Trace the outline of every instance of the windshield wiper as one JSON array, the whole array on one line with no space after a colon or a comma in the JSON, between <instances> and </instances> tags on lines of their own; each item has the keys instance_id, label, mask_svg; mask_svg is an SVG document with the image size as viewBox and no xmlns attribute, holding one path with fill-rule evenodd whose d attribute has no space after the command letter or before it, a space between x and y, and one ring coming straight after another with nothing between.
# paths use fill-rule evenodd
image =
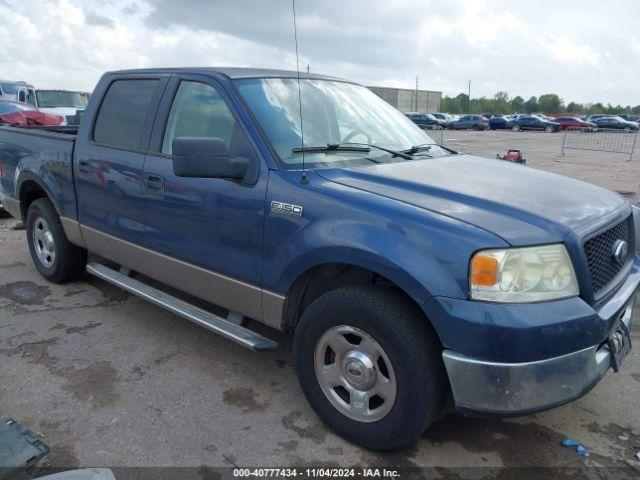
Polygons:
<instances>
[{"instance_id":1,"label":"windshield wiper","mask_svg":"<svg viewBox=\"0 0 640 480\"><path fill-rule=\"evenodd\" d=\"M420 144L422 145L417 145L401 151L403 153L411 155L414 155L419 152L431 150L432 146L436 145L434 144Z\"/></svg>"},{"instance_id":2,"label":"windshield wiper","mask_svg":"<svg viewBox=\"0 0 640 480\"><path fill-rule=\"evenodd\" d=\"M436 144L420 144L422 145L413 146L400 152L411 155L414 155L422 151L430 151L433 146L437 146L447 151L452 154L457 154L458 152L444 146ZM430 157L430 155L424 155Z\"/></svg>"},{"instance_id":3,"label":"windshield wiper","mask_svg":"<svg viewBox=\"0 0 640 480\"><path fill-rule=\"evenodd\" d=\"M397 156L407 160L411 160L412 159L411 155L406 153L407 152L398 151L379 146L374 144L361 143L351 142L340 144L343 145L364 145L368 147L374 148L392 154L394 157Z\"/></svg>"},{"instance_id":4,"label":"windshield wiper","mask_svg":"<svg viewBox=\"0 0 640 480\"><path fill-rule=\"evenodd\" d=\"M346 152L369 152L372 150L370 148L362 146L359 147L355 146L349 146L337 144L328 144L323 146L298 147L292 149L292 153L323 153L335 151Z\"/></svg>"}]
</instances>

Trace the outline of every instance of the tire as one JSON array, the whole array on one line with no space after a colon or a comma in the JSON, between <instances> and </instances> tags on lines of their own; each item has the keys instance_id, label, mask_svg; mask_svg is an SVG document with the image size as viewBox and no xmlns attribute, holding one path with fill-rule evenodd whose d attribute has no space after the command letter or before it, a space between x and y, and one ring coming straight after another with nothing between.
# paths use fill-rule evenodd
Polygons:
<instances>
[{"instance_id":1,"label":"tire","mask_svg":"<svg viewBox=\"0 0 640 480\"><path fill-rule=\"evenodd\" d=\"M355 286L336 289L317 298L305 311L296 329L294 341L294 358L298 379L305 397L324 423L347 440L364 447L376 450L394 450L412 443L437 419L443 408L448 394L448 382L441 356L442 349L435 332L419 308L393 289L371 286ZM383 388L379 385L390 385L396 391L378 396L372 393L361 399L368 402L366 408L358 410L356 401L350 410L352 395ZM331 369L334 364L338 380L320 381L322 369ZM363 380L372 379L377 385L354 388L355 379ZM362 362L347 363L359 355L366 355ZM334 337L339 349L334 350L327 342ZM373 353L379 360L371 360L365 351ZM381 384L379 378L387 379Z\"/></svg>"},{"instance_id":2,"label":"tire","mask_svg":"<svg viewBox=\"0 0 640 480\"><path fill-rule=\"evenodd\" d=\"M512 131L515 132L519 132L521 130L519 125L513 125L512 127Z\"/></svg>"},{"instance_id":3,"label":"tire","mask_svg":"<svg viewBox=\"0 0 640 480\"><path fill-rule=\"evenodd\" d=\"M472 130L477 131L481 130L479 129L481 128L477 125L473 125L472 128Z\"/></svg>"},{"instance_id":4,"label":"tire","mask_svg":"<svg viewBox=\"0 0 640 480\"><path fill-rule=\"evenodd\" d=\"M625 127L624 130L625 133L630 133L631 131L632 130L628 127Z\"/></svg>"},{"instance_id":5,"label":"tire","mask_svg":"<svg viewBox=\"0 0 640 480\"><path fill-rule=\"evenodd\" d=\"M50 199L38 199L31 204L27 212L26 225L28 247L33 261L40 274L47 280L53 283L64 283L78 279L82 276L87 262L87 251L70 243L67 238L58 215Z\"/></svg>"}]
</instances>

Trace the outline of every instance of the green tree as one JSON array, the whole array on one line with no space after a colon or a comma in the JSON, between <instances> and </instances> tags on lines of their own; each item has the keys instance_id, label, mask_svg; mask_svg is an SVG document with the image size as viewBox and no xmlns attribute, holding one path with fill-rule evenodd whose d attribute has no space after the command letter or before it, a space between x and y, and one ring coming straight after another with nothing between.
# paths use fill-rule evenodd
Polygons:
<instances>
[{"instance_id":1,"label":"green tree","mask_svg":"<svg viewBox=\"0 0 640 480\"><path fill-rule=\"evenodd\" d=\"M499 115L509 113L510 107L509 102L509 98L507 92L501 91L494 95L492 102L491 100L492 105L489 111L494 114Z\"/></svg>"},{"instance_id":2,"label":"green tree","mask_svg":"<svg viewBox=\"0 0 640 480\"><path fill-rule=\"evenodd\" d=\"M561 113L564 109L563 100L556 94L544 94L539 97L538 102L538 107L542 112L550 114Z\"/></svg>"},{"instance_id":3,"label":"green tree","mask_svg":"<svg viewBox=\"0 0 640 480\"><path fill-rule=\"evenodd\" d=\"M569 113L580 114L584 113L585 109L583 105L579 103L571 101L567 106L566 109Z\"/></svg>"},{"instance_id":4,"label":"green tree","mask_svg":"<svg viewBox=\"0 0 640 480\"><path fill-rule=\"evenodd\" d=\"M522 96L515 96L510 102L510 112L513 113L520 113L524 110L524 106L525 102Z\"/></svg>"},{"instance_id":5,"label":"green tree","mask_svg":"<svg viewBox=\"0 0 640 480\"><path fill-rule=\"evenodd\" d=\"M538 111L539 110L538 101L536 97L532 96L524 103L523 107L526 113L533 113Z\"/></svg>"}]
</instances>

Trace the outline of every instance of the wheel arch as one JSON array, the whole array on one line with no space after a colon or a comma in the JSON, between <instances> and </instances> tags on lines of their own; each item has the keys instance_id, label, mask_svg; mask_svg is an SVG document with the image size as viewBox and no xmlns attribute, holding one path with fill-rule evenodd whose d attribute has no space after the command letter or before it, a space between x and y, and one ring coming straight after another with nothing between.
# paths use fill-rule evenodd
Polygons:
<instances>
[{"instance_id":1,"label":"wheel arch","mask_svg":"<svg viewBox=\"0 0 640 480\"><path fill-rule=\"evenodd\" d=\"M18 198L20 203L20 211L23 222L25 220L30 205L36 200L42 198L48 198L52 203L58 214L60 214L59 208L54 198L46 187L37 176L30 172L25 172L20 176L16 190L18 194Z\"/></svg>"},{"instance_id":2,"label":"wheel arch","mask_svg":"<svg viewBox=\"0 0 640 480\"><path fill-rule=\"evenodd\" d=\"M287 290L283 307L282 322L283 328L287 330L293 330L307 307L316 299L325 293L341 287L359 285L381 285L397 291L410 302L415 305L424 313L422 306L432 295L419 281L406 272L398 268L391 269L388 261L375 265L341 260L343 261L329 261L315 264L297 273ZM424 319L431 324L425 313Z\"/></svg>"}]
</instances>

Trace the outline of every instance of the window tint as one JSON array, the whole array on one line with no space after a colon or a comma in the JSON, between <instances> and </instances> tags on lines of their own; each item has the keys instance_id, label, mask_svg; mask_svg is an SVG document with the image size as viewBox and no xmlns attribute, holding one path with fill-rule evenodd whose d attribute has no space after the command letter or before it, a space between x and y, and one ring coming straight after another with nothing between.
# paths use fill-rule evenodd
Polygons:
<instances>
[{"instance_id":1,"label":"window tint","mask_svg":"<svg viewBox=\"0 0 640 480\"><path fill-rule=\"evenodd\" d=\"M230 150L236 123L235 119L222 98L213 87L199 82L183 81L180 85L175 97L168 120L163 141L162 152L168 154L172 154L172 142L175 137L201 137L210 138L214 137L222 139Z\"/></svg>"},{"instance_id":2,"label":"window tint","mask_svg":"<svg viewBox=\"0 0 640 480\"><path fill-rule=\"evenodd\" d=\"M94 140L97 143L127 149L139 149L145 118L158 80L117 80L111 84L104 98L99 112L97 116L94 131Z\"/></svg>"}]
</instances>

